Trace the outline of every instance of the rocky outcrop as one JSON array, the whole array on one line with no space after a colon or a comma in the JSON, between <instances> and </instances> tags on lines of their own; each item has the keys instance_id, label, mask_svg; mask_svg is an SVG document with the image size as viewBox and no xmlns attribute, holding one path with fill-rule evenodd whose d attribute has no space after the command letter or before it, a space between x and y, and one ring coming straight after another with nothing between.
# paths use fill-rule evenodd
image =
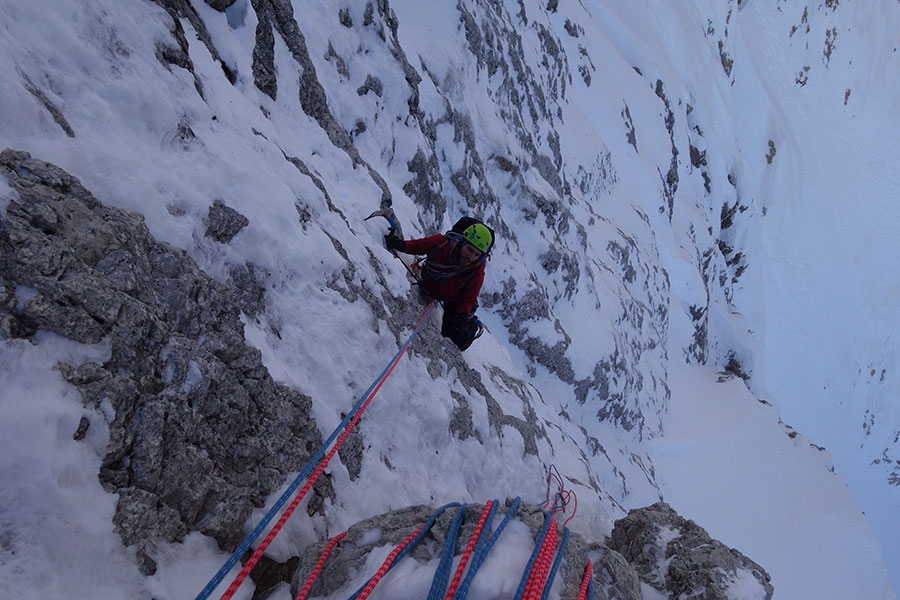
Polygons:
<instances>
[{"instance_id":1,"label":"rocky outcrop","mask_svg":"<svg viewBox=\"0 0 900 600\"><path fill-rule=\"evenodd\" d=\"M239 307L260 303L262 291L250 268L235 268L233 285L248 288L236 290L205 275L185 252L153 239L141 215L102 204L71 175L52 165L32 158L26 153L7 150L0 153L0 172L19 196L9 202L0 232L0 337L31 338L41 329L85 344L108 343L110 356L104 364L60 365L64 376L80 390L84 404L93 408L79 427L80 438L100 413L107 419L109 439L99 476L105 489L120 495L114 520L124 543L138 546L144 570L152 573L155 564L145 551L155 539L176 541L193 530L215 538L223 549L233 549L240 542L241 528L252 510L283 483L288 473L300 471L321 443L321 436L310 416L311 398L274 382L261 361L260 351L245 344ZM210 211L211 236L224 243L248 220L218 202ZM324 479L308 509L316 511L330 490Z\"/></svg>"},{"instance_id":2,"label":"rocky outcrop","mask_svg":"<svg viewBox=\"0 0 900 600\"><path fill-rule=\"evenodd\" d=\"M617 521L610 537L610 547L620 553L634 568L642 581L672 598L702 598L708 600L730 600L747 597L771 599L774 591L768 573L759 565L735 549L729 548L719 541L712 539L704 529L692 521L682 518L667 504L660 502L648 507L633 510L624 518Z\"/></svg>"}]
</instances>

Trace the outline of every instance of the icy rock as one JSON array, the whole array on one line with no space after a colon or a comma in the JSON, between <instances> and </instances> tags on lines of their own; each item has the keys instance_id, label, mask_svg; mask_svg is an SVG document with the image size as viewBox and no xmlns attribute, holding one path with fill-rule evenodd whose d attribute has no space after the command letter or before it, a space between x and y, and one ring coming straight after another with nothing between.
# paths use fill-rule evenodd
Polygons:
<instances>
[{"instance_id":1,"label":"icy rock","mask_svg":"<svg viewBox=\"0 0 900 600\"><path fill-rule=\"evenodd\" d=\"M215 538L223 549L233 549L240 541L242 526L250 514L293 473L300 471L323 441L310 414L311 398L274 382L262 362L260 351L245 344L240 294L205 275L185 252L153 239L139 214L100 204L71 174L22 152L7 150L0 153L0 172L20 196L9 203L0 235L0 335L30 338L39 328L82 343L110 342L110 357L104 364L60 365L64 377L79 389L84 405L102 409L108 421L109 440L98 477L106 490L120 494L114 521L125 544L136 545L145 573L156 568L146 551L156 539L174 541L195 530ZM315 488L317 495L333 495L328 482ZM321 506L321 498L312 498L310 506ZM30 292L16 298L16 289Z\"/></svg>"},{"instance_id":2,"label":"icy rock","mask_svg":"<svg viewBox=\"0 0 900 600\"><path fill-rule=\"evenodd\" d=\"M210 208L208 214L208 225L205 236L222 243L227 243L231 241L238 232L249 224L249 219L234 209L228 206L220 199L216 199Z\"/></svg>"},{"instance_id":3,"label":"icy rock","mask_svg":"<svg viewBox=\"0 0 900 600\"><path fill-rule=\"evenodd\" d=\"M660 502L648 507L631 510L628 515L616 522L610 537L610 547L623 555L634 567L642 581L673 598L689 597L713 600L738 600L742 598L771 598L774 592L769 575L762 567L741 553L710 537L704 529L692 521L682 518L666 503Z\"/></svg>"}]
</instances>

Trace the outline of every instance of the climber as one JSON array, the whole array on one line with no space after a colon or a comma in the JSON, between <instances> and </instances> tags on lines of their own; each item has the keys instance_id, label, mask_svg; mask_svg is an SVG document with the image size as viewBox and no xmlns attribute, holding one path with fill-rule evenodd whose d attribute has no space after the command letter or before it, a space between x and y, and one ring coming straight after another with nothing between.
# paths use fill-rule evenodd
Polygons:
<instances>
[{"instance_id":1,"label":"climber","mask_svg":"<svg viewBox=\"0 0 900 600\"><path fill-rule=\"evenodd\" d=\"M423 290L430 296L442 302L444 310L441 334L451 340L463 351L480 335L483 327L480 321L474 314L477 307L477 298L484 279L486 261L494 242L494 232L483 223L471 217L461 217L446 234L437 234L419 239L404 240L393 230L384 238L388 249L408 254L427 255L421 267L421 281Z\"/></svg>"}]
</instances>

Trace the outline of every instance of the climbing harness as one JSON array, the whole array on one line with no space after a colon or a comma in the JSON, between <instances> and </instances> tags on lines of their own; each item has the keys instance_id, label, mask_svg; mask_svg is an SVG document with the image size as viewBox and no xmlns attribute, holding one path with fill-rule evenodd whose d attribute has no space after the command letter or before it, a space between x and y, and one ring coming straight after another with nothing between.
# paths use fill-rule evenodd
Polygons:
<instances>
[{"instance_id":1,"label":"climbing harness","mask_svg":"<svg viewBox=\"0 0 900 600\"><path fill-rule=\"evenodd\" d=\"M288 488L266 514L256 527L239 546L195 599L204 600L209 597L231 569L249 549L251 545L259 536L289 498L306 479L306 484L263 541L257 548L221 598L225 600L230 599L245 580L266 549L321 474L331 459L345 441L372 399L392 372L433 309L435 304L432 300L410 336L381 374L362 396ZM326 450L340 434L339 439L324 458ZM310 473L318 462L319 466L310 478Z\"/></svg>"}]
</instances>

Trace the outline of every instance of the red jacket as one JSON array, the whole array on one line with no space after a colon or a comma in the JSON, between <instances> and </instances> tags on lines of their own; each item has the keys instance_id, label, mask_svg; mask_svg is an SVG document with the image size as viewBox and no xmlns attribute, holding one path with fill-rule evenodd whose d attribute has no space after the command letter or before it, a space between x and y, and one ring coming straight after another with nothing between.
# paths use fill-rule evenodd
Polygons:
<instances>
[{"instance_id":1,"label":"red jacket","mask_svg":"<svg viewBox=\"0 0 900 600\"><path fill-rule=\"evenodd\" d=\"M423 278L422 286L428 294L440 301L455 303L455 308L458 313L471 313L473 309L484 280L485 272L485 265L483 261L475 269L462 271L457 275L442 279L427 281ZM443 234L436 234L425 238L404 241L405 245L403 252L409 254L426 255L446 241L444 248L440 248L427 258L426 263L433 262L442 265L449 265L454 264L456 258L450 254L454 246Z\"/></svg>"}]
</instances>

